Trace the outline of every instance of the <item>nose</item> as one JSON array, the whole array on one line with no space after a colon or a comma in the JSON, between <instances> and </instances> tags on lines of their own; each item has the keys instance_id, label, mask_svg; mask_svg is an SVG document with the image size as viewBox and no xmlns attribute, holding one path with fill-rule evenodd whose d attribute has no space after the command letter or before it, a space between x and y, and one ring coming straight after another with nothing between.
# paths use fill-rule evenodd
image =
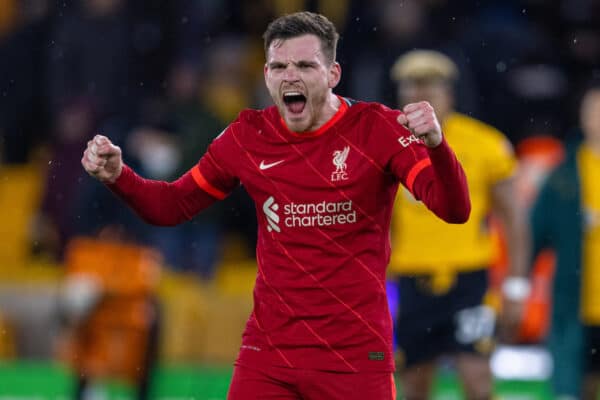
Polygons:
<instances>
[{"instance_id":1,"label":"nose","mask_svg":"<svg viewBox=\"0 0 600 400\"><path fill-rule=\"evenodd\" d=\"M286 68L285 69L283 78L287 81L296 81L299 79L298 75L298 71L296 67L292 64L288 64Z\"/></svg>"}]
</instances>

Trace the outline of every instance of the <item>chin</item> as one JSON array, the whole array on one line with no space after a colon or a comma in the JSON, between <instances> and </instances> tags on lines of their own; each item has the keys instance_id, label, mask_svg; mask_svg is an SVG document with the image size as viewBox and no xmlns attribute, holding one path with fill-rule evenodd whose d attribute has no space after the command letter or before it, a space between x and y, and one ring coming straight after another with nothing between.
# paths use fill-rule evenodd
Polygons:
<instances>
[{"instance_id":1,"label":"chin","mask_svg":"<svg viewBox=\"0 0 600 400\"><path fill-rule=\"evenodd\" d=\"M287 127L291 130L295 132L303 132L309 130L309 122L307 121L303 118L302 119L290 120L289 118L285 118L285 120Z\"/></svg>"}]
</instances>

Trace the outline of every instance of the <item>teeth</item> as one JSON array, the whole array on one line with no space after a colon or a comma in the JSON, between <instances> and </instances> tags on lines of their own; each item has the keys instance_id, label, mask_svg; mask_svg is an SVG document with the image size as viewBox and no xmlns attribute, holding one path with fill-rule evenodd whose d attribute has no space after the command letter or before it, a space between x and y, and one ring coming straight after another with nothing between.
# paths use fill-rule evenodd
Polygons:
<instances>
[{"instance_id":1,"label":"teeth","mask_svg":"<svg viewBox=\"0 0 600 400\"><path fill-rule=\"evenodd\" d=\"M284 96L297 96L302 95L302 93L295 91L293 92L288 92L284 93Z\"/></svg>"}]
</instances>

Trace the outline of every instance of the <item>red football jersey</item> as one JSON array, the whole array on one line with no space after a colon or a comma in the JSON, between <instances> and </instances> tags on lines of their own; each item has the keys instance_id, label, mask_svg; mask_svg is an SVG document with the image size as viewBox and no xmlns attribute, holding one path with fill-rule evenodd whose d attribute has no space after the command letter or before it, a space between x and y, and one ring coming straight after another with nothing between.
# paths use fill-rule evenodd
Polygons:
<instances>
[{"instance_id":1,"label":"red football jersey","mask_svg":"<svg viewBox=\"0 0 600 400\"><path fill-rule=\"evenodd\" d=\"M259 110L246 110L214 141L191 173L199 186L214 197L223 198L241 182L255 203L259 226L257 250L258 271L254 291L254 308L244 332L238 363L249 366L266 364L296 368L351 372L393 370L392 341L392 324L385 291L385 271L390 255L389 227L393 201L400 182L419 198L432 184L422 177L432 164L427 147L396 121L399 112L377 103L354 102L340 97L343 105L331 120L315 132L298 134L288 130L275 107ZM464 184L464 176L453 180Z\"/></svg>"},{"instance_id":2,"label":"red football jersey","mask_svg":"<svg viewBox=\"0 0 600 400\"><path fill-rule=\"evenodd\" d=\"M393 200L400 182L446 222L466 222L470 211L470 202L464 172L445 140L436 148L428 149L395 120L399 113L376 103L354 103L341 98L341 108L331 120L316 132L297 134L289 131L274 107L259 111L245 111L215 140L196 166L174 182L155 181L142 178L125 165L116 182L107 186L125 201L147 222L158 225L175 225L192 217L242 182L256 203L259 226L257 253L258 271L254 293L254 309L244 334L238 363L253 366L267 365L331 371L389 371L393 369L392 350L392 325L387 305L384 280L390 253L389 226Z\"/></svg>"}]
</instances>

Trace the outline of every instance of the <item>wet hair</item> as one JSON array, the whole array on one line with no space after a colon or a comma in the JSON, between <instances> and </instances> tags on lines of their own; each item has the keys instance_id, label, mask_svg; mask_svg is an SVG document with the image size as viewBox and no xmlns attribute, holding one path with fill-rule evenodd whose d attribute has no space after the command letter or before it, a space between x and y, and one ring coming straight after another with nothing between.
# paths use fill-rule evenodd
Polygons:
<instances>
[{"instance_id":1,"label":"wet hair","mask_svg":"<svg viewBox=\"0 0 600 400\"><path fill-rule=\"evenodd\" d=\"M285 40L296 37L309 34L317 36L321 43L321 49L327 61L331 63L335 61L336 57L336 49L339 35L333 23L323 15L311 12L304 11L283 16L276 19L269 24L263 35L265 54L267 53L272 42L276 40Z\"/></svg>"}]
</instances>

